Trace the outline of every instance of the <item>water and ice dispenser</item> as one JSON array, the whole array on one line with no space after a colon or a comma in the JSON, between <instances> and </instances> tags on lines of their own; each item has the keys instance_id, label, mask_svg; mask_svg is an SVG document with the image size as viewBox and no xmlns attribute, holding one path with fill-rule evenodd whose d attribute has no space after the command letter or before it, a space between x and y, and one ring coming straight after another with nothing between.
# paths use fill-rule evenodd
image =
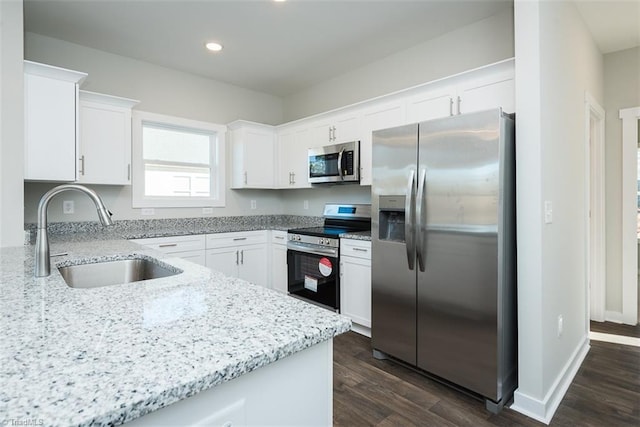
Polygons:
<instances>
[{"instance_id":1,"label":"water and ice dispenser","mask_svg":"<svg viewBox=\"0 0 640 427\"><path fill-rule=\"evenodd\" d=\"M379 196L379 239L381 240L405 243L405 195L401 196Z\"/></svg>"}]
</instances>

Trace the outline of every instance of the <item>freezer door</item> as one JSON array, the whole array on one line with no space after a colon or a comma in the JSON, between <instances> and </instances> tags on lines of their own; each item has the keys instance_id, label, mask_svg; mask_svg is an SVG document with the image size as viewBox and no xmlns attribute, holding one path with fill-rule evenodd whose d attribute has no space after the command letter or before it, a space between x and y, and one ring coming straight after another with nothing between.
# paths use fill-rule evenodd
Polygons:
<instances>
[{"instance_id":1,"label":"freezer door","mask_svg":"<svg viewBox=\"0 0 640 427\"><path fill-rule=\"evenodd\" d=\"M418 257L424 261L418 270L417 365L421 368L491 399L497 400L498 348L497 290L498 286L498 216L500 192L500 109L429 121L420 124L419 134L418 233Z\"/></svg>"},{"instance_id":2,"label":"freezer door","mask_svg":"<svg viewBox=\"0 0 640 427\"><path fill-rule=\"evenodd\" d=\"M416 364L416 275L414 230L415 218L414 202L417 189L417 148L418 126L416 124L373 132L372 215L372 344L375 349L414 365Z\"/></svg>"}]
</instances>

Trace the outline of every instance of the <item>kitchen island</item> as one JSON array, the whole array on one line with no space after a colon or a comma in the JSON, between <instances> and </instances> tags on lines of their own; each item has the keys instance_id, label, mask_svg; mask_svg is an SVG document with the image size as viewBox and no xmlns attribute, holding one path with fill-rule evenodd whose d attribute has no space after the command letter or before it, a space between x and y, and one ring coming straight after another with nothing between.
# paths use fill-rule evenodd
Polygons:
<instances>
[{"instance_id":1,"label":"kitchen island","mask_svg":"<svg viewBox=\"0 0 640 427\"><path fill-rule=\"evenodd\" d=\"M160 423L190 425L205 421L225 423L228 417L234 424L331 425L332 337L350 330L350 320L345 317L239 279L232 278L180 259L171 257L123 240L53 243L50 254L67 253L53 258L51 277L33 278L33 246L0 249L0 315L2 319L2 339L0 345L0 420L9 425L117 425L133 420L136 425L156 425ZM90 289L74 289L67 286L56 267L112 259L124 259L133 257L153 257L168 267L184 271L171 277Z\"/></svg>"}]
</instances>

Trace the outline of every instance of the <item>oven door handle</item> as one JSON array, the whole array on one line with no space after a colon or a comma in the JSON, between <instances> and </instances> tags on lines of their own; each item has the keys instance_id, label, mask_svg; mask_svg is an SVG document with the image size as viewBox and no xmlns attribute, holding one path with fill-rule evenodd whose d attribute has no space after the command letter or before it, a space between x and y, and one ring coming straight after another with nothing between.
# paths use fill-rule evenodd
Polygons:
<instances>
[{"instance_id":1,"label":"oven door handle","mask_svg":"<svg viewBox=\"0 0 640 427\"><path fill-rule=\"evenodd\" d=\"M299 252L312 254L319 255L324 255L334 257L338 257L338 250L330 248L313 248L305 245L292 242L287 242L287 249Z\"/></svg>"}]
</instances>

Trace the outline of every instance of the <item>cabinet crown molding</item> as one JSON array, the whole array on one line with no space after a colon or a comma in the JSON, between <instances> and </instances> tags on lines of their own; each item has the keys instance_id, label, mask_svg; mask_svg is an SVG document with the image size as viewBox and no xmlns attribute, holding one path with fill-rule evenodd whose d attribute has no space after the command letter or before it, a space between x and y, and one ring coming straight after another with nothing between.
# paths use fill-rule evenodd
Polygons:
<instances>
[{"instance_id":1,"label":"cabinet crown molding","mask_svg":"<svg viewBox=\"0 0 640 427\"><path fill-rule=\"evenodd\" d=\"M24 72L33 75L37 75L42 77L46 77L78 84L79 85L85 80L88 75L87 73L76 71L54 66L26 60L24 60Z\"/></svg>"},{"instance_id":2,"label":"cabinet crown molding","mask_svg":"<svg viewBox=\"0 0 640 427\"><path fill-rule=\"evenodd\" d=\"M79 90L79 96L81 101L91 102L95 102L103 104L126 108L131 108L139 103L140 101L133 99L99 93L83 90Z\"/></svg>"}]
</instances>

